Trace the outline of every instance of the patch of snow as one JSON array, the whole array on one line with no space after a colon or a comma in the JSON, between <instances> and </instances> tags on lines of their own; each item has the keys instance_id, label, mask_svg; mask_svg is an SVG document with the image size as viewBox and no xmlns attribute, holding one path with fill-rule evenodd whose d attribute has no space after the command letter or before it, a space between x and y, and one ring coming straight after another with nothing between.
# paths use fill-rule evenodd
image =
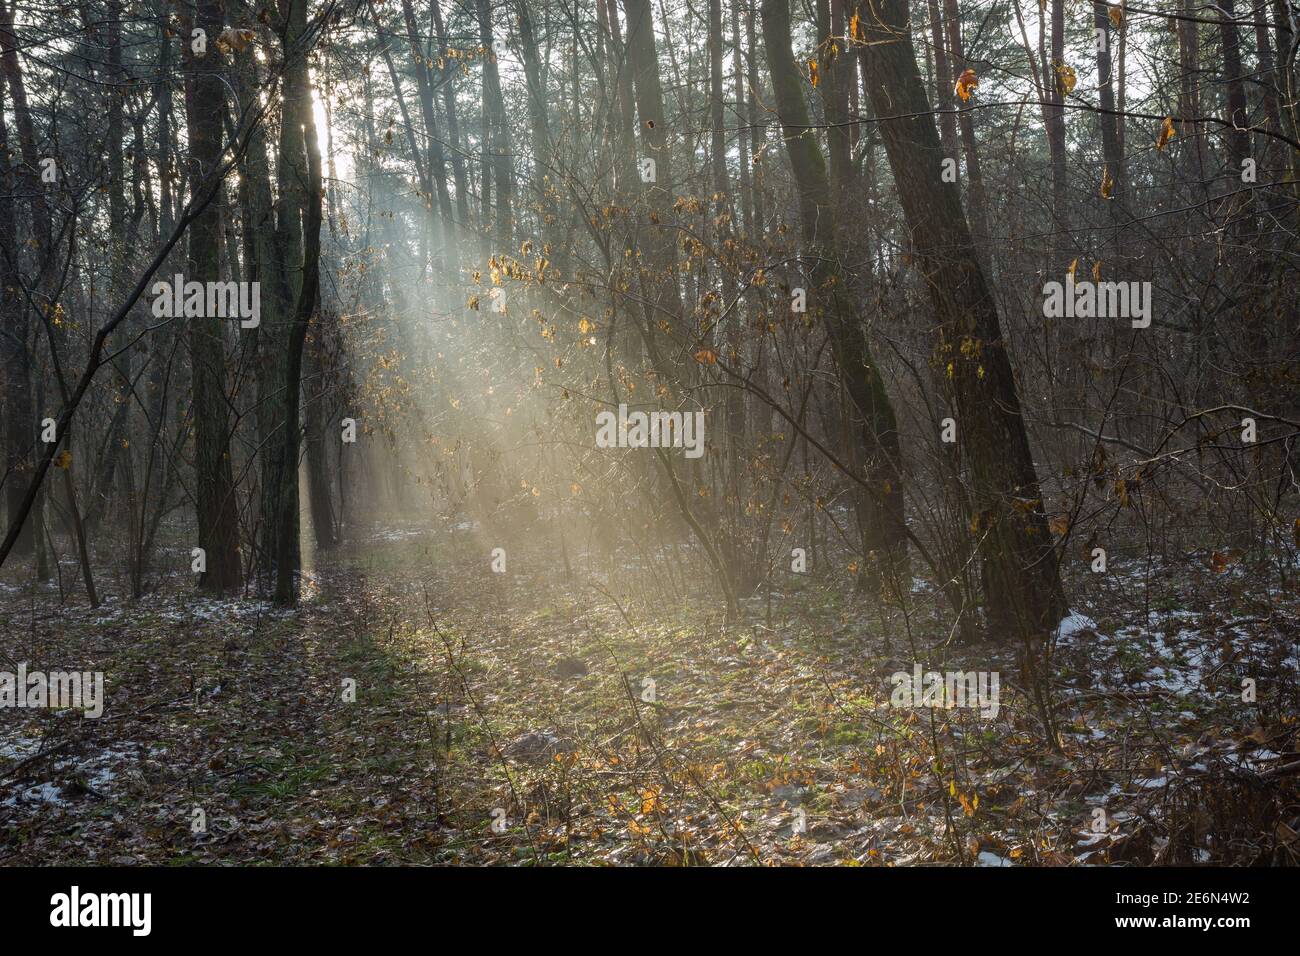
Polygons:
<instances>
[{"instance_id":1,"label":"patch of snow","mask_svg":"<svg viewBox=\"0 0 1300 956\"><path fill-rule=\"evenodd\" d=\"M16 762L31 756L39 750L42 739L19 736L9 741L0 743L0 759L10 759Z\"/></svg>"},{"instance_id":2,"label":"patch of snow","mask_svg":"<svg viewBox=\"0 0 1300 956\"><path fill-rule=\"evenodd\" d=\"M1062 619L1057 629L1058 640L1063 643L1069 641L1075 634L1087 630L1096 631L1097 625L1091 618L1073 611Z\"/></svg>"},{"instance_id":3,"label":"patch of snow","mask_svg":"<svg viewBox=\"0 0 1300 956\"><path fill-rule=\"evenodd\" d=\"M47 782L20 791L0 802L0 806L16 807L20 802L25 803L43 803L56 806L64 805L61 788L55 784Z\"/></svg>"}]
</instances>

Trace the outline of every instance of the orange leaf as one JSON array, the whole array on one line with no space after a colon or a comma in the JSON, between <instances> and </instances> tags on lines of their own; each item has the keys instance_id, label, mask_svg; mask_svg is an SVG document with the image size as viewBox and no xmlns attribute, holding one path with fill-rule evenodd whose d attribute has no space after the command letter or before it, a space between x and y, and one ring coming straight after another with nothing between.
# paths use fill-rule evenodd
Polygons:
<instances>
[{"instance_id":1,"label":"orange leaf","mask_svg":"<svg viewBox=\"0 0 1300 956\"><path fill-rule=\"evenodd\" d=\"M961 74L956 83L955 88L955 92L963 102L969 101L972 90L978 87L978 77L973 69L968 68Z\"/></svg>"},{"instance_id":2,"label":"orange leaf","mask_svg":"<svg viewBox=\"0 0 1300 956\"><path fill-rule=\"evenodd\" d=\"M1167 116L1164 120L1162 124L1155 144L1158 151L1162 151L1165 147L1175 136L1175 129L1172 117Z\"/></svg>"},{"instance_id":3,"label":"orange leaf","mask_svg":"<svg viewBox=\"0 0 1300 956\"><path fill-rule=\"evenodd\" d=\"M702 364L711 365L716 364L718 357L717 352L711 349L703 348L694 353L695 360Z\"/></svg>"},{"instance_id":4,"label":"orange leaf","mask_svg":"<svg viewBox=\"0 0 1300 956\"><path fill-rule=\"evenodd\" d=\"M1077 84L1077 75L1075 69L1063 63L1057 63L1055 69L1059 91L1062 97L1069 95L1073 90Z\"/></svg>"},{"instance_id":5,"label":"orange leaf","mask_svg":"<svg viewBox=\"0 0 1300 956\"><path fill-rule=\"evenodd\" d=\"M1210 563L1213 570L1217 573L1224 573L1228 567L1236 563L1241 559L1243 552L1239 549L1230 549L1226 552L1220 552L1216 551L1212 553Z\"/></svg>"}]
</instances>

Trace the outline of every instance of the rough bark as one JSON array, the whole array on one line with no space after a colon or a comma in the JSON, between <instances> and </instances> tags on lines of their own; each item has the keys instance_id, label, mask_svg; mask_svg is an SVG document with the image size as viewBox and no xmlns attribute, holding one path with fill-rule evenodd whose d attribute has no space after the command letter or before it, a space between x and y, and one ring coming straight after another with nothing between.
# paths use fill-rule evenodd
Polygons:
<instances>
[{"instance_id":1,"label":"rough bark","mask_svg":"<svg viewBox=\"0 0 1300 956\"><path fill-rule=\"evenodd\" d=\"M222 321L217 316L186 319L192 368L192 417L195 463L194 493L199 545L206 553L206 571L200 577L200 588L215 593L235 593L242 585L236 504L229 447L230 431ZM222 12L218 0L199 0L193 25L207 32L207 50L204 56L195 56L189 43L184 46L190 79L185 86L192 201L198 201L200 187L221 159L223 133L224 85L220 75L224 58L215 41L222 28ZM207 206L194 221L190 229L187 281L220 281L220 198Z\"/></svg>"},{"instance_id":2,"label":"rough bark","mask_svg":"<svg viewBox=\"0 0 1300 956\"><path fill-rule=\"evenodd\" d=\"M807 244L808 297L810 306L818 309L826 325L840 374L859 415L858 426L862 464L868 489L865 493L864 547L876 558L880 573L891 574L905 559L907 536L904 520L903 473L896 418L868 342L864 325L856 312L837 246L835 207L823 157L809 129L811 121L803 92L803 80L792 51L788 0L763 0L761 10L762 28L777 109L798 194L804 240Z\"/></svg>"},{"instance_id":3,"label":"rough bark","mask_svg":"<svg viewBox=\"0 0 1300 956\"><path fill-rule=\"evenodd\" d=\"M913 245L914 263L929 293L940 331L936 358L949 371L960 444L969 467L985 569L986 610L994 632L1039 635L1051 628L1065 610L1056 559L1044 516L1042 499L998 312L974 250L956 184L943 183L937 157L941 147L922 84L908 27L908 9L904 0L881 0L864 16L871 52L866 58L868 84Z\"/></svg>"}]
</instances>

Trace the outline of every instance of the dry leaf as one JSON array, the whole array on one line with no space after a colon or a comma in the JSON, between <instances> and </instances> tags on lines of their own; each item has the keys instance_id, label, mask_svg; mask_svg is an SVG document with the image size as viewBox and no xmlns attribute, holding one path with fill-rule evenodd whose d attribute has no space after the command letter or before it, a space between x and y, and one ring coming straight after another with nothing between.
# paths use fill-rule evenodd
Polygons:
<instances>
[{"instance_id":1,"label":"dry leaf","mask_svg":"<svg viewBox=\"0 0 1300 956\"><path fill-rule=\"evenodd\" d=\"M1223 573L1232 565L1238 563L1243 555L1243 552L1239 549L1230 549L1225 552L1214 551L1211 556L1210 560L1211 568L1217 573Z\"/></svg>"},{"instance_id":2,"label":"dry leaf","mask_svg":"<svg viewBox=\"0 0 1300 956\"><path fill-rule=\"evenodd\" d=\"M218 48L224 55L232 51L241 52L255 39L255 33L251 30L228 27L218 35L216 42Z\"/></svg>"},{"instance_id":3,"label":"dry leaf","mask_svg":"<svg viewBox=\"0 0 1300 956\"><path fill-rule=\"evenodd\" d=\"M970 99L971 91L978 87L978 78L974 70L968 68L961 74L956 83L955 87L955 91L959 98L964 102Z\"/></svg>"},{"instance_id":4,"label":"dry leaf","mask_svg":"<svg viewBox=\"0 0 1300 956\"><path fill-rule=\"evenodd\" d=\"M1175 129L1172 117L1167 116L1163 121L1155 144L1158 151L1162 151L1169 142L1172 141L1175 135Z\"/></svg>"},{"instance_id":5,"label":"dry leaf","mask_svg":"<svg viewBox=\"0 0 1300 956\"><path fill-rule=\"evenodd\" d=\"M1058 87L1062 96L1065 96L1071 93L1077 84L1077 78L1076 71L1071 67L1062 63L1058 63L1055 68L1058 82Z\"/></svg>"}]
</instances>

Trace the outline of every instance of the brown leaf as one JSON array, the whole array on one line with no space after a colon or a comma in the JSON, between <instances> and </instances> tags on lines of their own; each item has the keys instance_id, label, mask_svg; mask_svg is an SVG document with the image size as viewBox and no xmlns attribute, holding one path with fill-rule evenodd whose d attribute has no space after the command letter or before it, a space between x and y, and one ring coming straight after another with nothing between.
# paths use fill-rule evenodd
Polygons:
<instances>
[{"instance_id":1,"label":"brown leaf","mask_svg":"<svg viewBox=\"0 0 1300 956\"><path fill-rule=\"evenodd\" d=\"M1230 549L1225 552L1214 551L1211 556L1210 563L1213 570L1217 573L1224 573L1228 567L1239 562L1244 553L1239 549Z\"/></svg>"},{"instance_id":2,"label":"brown leaf","mask_svg":"<svg viewBox=\"0 0 1300 956\"><path fill-rule=\"evenodd\" d=\"M955 85L955 91L959 98L964 102L970 99L971 91L977 88L979 81L974 69L967 68L959 77Z\"/></svg>"},{"instance_id":3,"label":"brown leaf","mask_svg":"<svg viewBox=\"0 0 1300 956\"><path fill-rule=\"evenodd\" d=\"M1163 121L1155 144L1158 151L1162 151L1175 136L1175 129L1172 117L1167 116Z\"/></svg>"}]
</instances>

